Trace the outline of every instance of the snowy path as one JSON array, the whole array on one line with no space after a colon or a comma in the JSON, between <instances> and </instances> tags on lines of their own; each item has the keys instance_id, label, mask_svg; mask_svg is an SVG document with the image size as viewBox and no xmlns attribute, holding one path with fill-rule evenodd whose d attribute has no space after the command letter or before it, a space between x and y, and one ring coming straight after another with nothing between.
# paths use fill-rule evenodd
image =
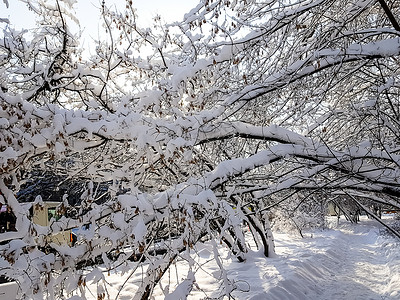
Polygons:
<instances>
[{"instance_id":1,"label":"snowy path","mask_svg":"<svg viewBox=\"0 0 400 300\"><path fill-rule=\"evenodd\" d=\"M390 271L385 254L381 250L381 245L376 242L376 235L374 231L370 232L356 233L343 230L336 236L331 248L326 250L326 255L318 258L312 263L323 266L327 266L327 270L330 271L331 279L324 277L328 280L321 283L322 292L319 298L324 299L382 299L386 297L385 292L388 276Z\"/></svg>"},{"instance_id":2,"label":"snowy path","mask_svg":"<svg viewBox=\"0 0 400 300\"><path fill-rule=\"evenodd\" d=\"M250 299L262 299L268 295L268 299L313 299L324 300L347 299L380 300L400 299L400 261L399 246L395 240L388 240L379 235L379 225L370 220L365 220L356 226L348 224L341 225L339 229L313 233L313 237L297 241L291 247L286 244L291 242L283 236L278 237L278 243L277 252L283 251L274 265L276 269L281 269L280 275L284 278L271 288L265 287L264 292L258 294ZM286 265L282 260L285 255L287 260Z\"/></svg>"}]
</instances>

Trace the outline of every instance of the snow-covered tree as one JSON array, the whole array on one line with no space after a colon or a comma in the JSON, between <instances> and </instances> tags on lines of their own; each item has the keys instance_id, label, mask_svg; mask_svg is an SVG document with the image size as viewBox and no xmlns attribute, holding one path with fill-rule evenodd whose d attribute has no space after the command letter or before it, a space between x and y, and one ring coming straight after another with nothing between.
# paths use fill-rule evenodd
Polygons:
<instances>
[{"instance_id":1,"label":"snow-covered tree","mask_svg":"<svg viewBox=\"0 0 400 300\"><path fill-rule=\"evenodd\" d=\"M399 79L400 29L395 16L400 15L400 7L395 1L287 0L255 1L203 0L179 22L167 25L156 19L153 28L139 28L132 1L126 1L126 10L119 13L108 8L104 0L100 7L104 32L101 40L94 42L93 55L84 53L74 29L78 22L71 11L74 1L44 1L25 0L26 5L37 15L37 27L28 31L18 31L8 24L0 41L0 202L7 205L16 217L16 230L0 233L0 274L16 280L20 285L20 297L61 299L78 295L85 299L87 281L98 282L98 299L104 299L106 294L104 274L132 261L133 272L143 272L143 278L134 299L147 299L170 267L178 259L186 260L189 270L187 277L178 287L179 292L190 293L196 278L193 256L198 244L207 240L225 243L239 261L245 261L249 251L247 239L253 238L260 251L267 257L274 253L268 212L295 200L297 204L287 206L296 211L303 203L321 208L321 201L341 197L365 209L365 200L400 207L399 157L400 142ZM50 219L50 226L37 225L30 217L29 206L42 207L42 198L39 194L33 203L23 204L16 198L40 177L57 184L50 190L61 200L57 211L63 217ZM58 245L51 238L54 234L83 226L89 229L78 231L78 241L74 246ZM215 261L221 268L221 295L228 295L235 287L224 272L215 242ZM244 223L250 227L251 238L244 233ZM81 188L68 189L72 184Z\"/></svg>"}]
</instances>

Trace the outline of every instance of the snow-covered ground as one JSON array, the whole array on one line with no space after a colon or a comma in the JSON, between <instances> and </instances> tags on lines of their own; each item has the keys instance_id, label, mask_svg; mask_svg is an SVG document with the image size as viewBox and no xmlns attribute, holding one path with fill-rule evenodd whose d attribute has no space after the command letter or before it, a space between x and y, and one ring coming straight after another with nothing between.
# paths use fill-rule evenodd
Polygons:
<instances>
[{"instance_id":1,"label":"snow-covered ground","mask_svg":"<svg viewBox=\"0 0 400 300\"><path fill-rule=\"evenodd\" d=\"M249 254L245 263L239 263L234 258L230 259L226 251L223 251L224 262L229 280L234 281L237 288L231 295L237 299L275 299L279 300L290 299L316 299L320 300L329 299L372 299L381 300L400 299L400 242L393 238L383 233L383 228L375 221L364 217L359 224L353 225L341 219L338 227L334 218L330 220L330 229L306 232L304 238L283 234L275 234L277 257L266 259L256 251ZM215 278L219 278L221 274L213 257L213 249L211 245L204 245L198 250L198 269L195 274L196 282L189 299L201 299L218 298L224 285L216 282ZM141 279L140 275L131 275L128 270L125 275L118 274L106 276L106 280L110 284L107 288L110 299L116 299L117 293L126 279L127 281L118 296L120 300L131 299L137 286ZM175 288L176 278L181 278L188 273L183 263L178 263L165 278L155 293L157 299L165 299L162 290L172 292ZM168 299L179 299L179 293L173 295Z\"/></svg>"},{"instance_id":2,"label":"snow-covered ground","mask_svg":"<svg viewBox=\"0 0 400 300\"><path fill-rule=\"evenodd\" d=\"M223 263L226 268L229 280L235 283L236 288L231 295L236 299L260 299L283 300L287 299L328 300L344 299L383 300L400 299L400 241L385 234L381 225L364 217L359 224L353 225L342 219L337 227L335 218L331 218L329 229L306 232L305 238L284 234L275 234L277 257L267 259L257 252L250 252L245 263L238 263L235 258L230 258L226 250L222 248ZM197 269L195 273L196 283L188 299L210 299L219 297L224 287L216 278L220 278L221 273L213 257L213 248L209 243L197 249ZM133 264L125 267L125 274L113 273L105 276L107 283L107 299L117 299L124 300L131 299L141 279L139 272L132 273ZM164 277L154 294L156 299L165 299L165 294L172 293L175 289L177 280L187 275L188 270L182 258ZM88 284L90 291L85 292L87 299L97 299L97 286ZM175 300L179 299L179 288L176 293L166 298Z\"/></svg>"}]
</instances>

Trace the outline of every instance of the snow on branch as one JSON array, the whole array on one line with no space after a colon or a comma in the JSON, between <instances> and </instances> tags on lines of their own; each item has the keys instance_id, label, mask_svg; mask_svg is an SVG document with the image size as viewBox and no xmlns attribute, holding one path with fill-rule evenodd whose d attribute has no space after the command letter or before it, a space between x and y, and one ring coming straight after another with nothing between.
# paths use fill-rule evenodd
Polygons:
<instances>
[{"instance_id":1,"label":"snow on branch","mask_svg":"<svg viewBox=\"0 0 400 300\"><path fill-rule=\"evenodd\" d=\"M37 15L38 27L34 30L17 31L7 24L0 42L0 208L4 221L0 227L0 274L20 283L19 296L34 299L86 299L90 293L103 300L107 293L106 272L129 272L121 290L134 278L141 278L133 288L135 299L148 299L161 294L168 298L186 297L201 289L196 282L196 257L204 244L211 247L210 257L219 269L219 289L206 297L215 298L234 295L237 287L224 268L224 258L220 255L221 244L226 246L232 258L244 263L256 251L267 257L275 255L270 221L286 214L291 218L297 213L314 225L319 223L314 215L324 216L323 205L332 198L344 209L367 206L371 204L399 208L400 182L400 154L399 68L400 38L376 1L295 1L290 4L279 1L204 1L186 14L183 21L165 25L158 19L151 28L139 28L134 2L127 0L124 12L113 11L104 1L100 10L104 32L88 53L79 46L80 35L74 33L74 1L29 1L23 2ZM173 287L163 285L178 261L187 268ZM393 3L394 16L400 7ZM97 291L88 290L91 284Z\"/></svg>"}]
</instances>

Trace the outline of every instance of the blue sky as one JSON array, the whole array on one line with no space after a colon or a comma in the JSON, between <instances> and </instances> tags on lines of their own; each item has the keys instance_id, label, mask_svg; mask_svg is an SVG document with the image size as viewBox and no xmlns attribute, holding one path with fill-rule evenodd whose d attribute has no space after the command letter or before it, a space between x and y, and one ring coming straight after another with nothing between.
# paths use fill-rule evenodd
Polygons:
<instances>
[{"instance_id":1,"label":"blue sky","mask_svg":"<svg viewBox=\"0 0 400 300\"><path fill-rule=\"evenodd\" d=\"M161 15L164 20L170 22L177 20L182 20L184 14L197 5L200 0L133 0L133 5L138 9L139 21L142 26L150 26L152 18L157 14ZM9 8L7 9L4 3L0 0L0 18L9 18L12 24L14 24L18 29L27 28L34 26L33 14L29 12L24 4L16 0L9 0ZM99 16L96 7L100 6L101 0L77 0L76 9L77 16L80 21L82 28L87 28L84 30L92 32L97 30L97 20ZM106 5L114 5L118 8L123 9L125 5L125 0L106 0Z\"/></svg>"},{"instance_id":2,"label":"blue sky","mask_svg":"<svg viewBox=\"0 0 400 300\"><path fill-rule=\"evenodd\" d=\"M152 20L157 14L161 16L164 21L168 22L179 21L183 19L184 14L188 12L198 4L201 0L133 0L133 5L137 10L138 16L138 22L141 27L148 27L152 26ZM85 53L90 53L93 45L91 43L93 40L102 39L98 37L104 34L104 30L101 26L99 21L100 17L100 12L99 8L102 0L77 0L74 8L76 12L76 16L79 20L82 33L80 41ZM19 30L36 27L33 15L27 8L25 4L17 0L8 0L9 8L0 0L0 18L6 18L10 20L11 26ZM125 0L105 0L107 6L115 6L119 11L124 9L126 4ZM8 24L0 22L0 39L1 37L1 29ZM79 29L74 30L72 26L72 33L78 33Z\"/></svg>"}]
</instances>

